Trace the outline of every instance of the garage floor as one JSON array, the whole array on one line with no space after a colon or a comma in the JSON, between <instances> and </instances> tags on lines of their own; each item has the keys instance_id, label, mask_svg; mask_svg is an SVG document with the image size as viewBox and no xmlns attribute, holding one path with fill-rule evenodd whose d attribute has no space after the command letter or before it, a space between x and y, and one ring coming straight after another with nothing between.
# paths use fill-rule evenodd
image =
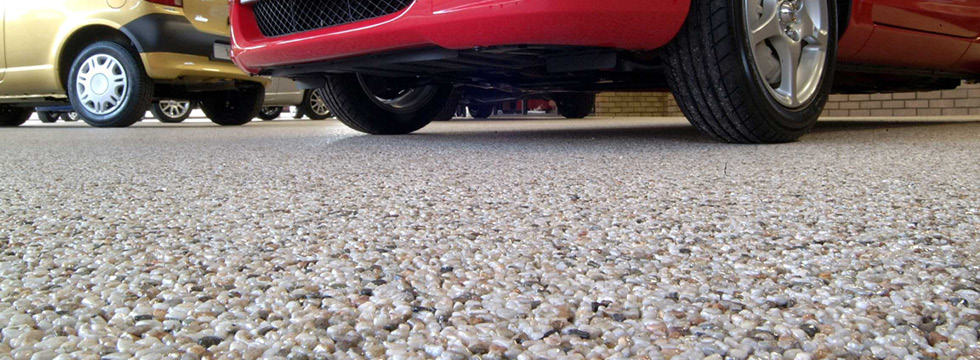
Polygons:
<instances>
[{"instance_id":1,"label":"garage floor","mask_svg":"<svg viewBox=\"0 0 980 360\"><path fill-rule=\"evenodd\" d=\"M178 352L187 360L212 354L222 358L280 357L307 360L344 352L352 358L408 357L563 358L745 358L751 354L766 358L878 357L980 358L980 240L980 121L826 121L799 143L763 146L727 145L707 140L680 119L439 122L410 137L361 137L334 122L283 121L223 129L206 123L167 125L147 122L130 129L95 129L80 125L30 125L0 132L0 359L52 358L57 354L151 359Z\"/></svg>"}]
</instances>

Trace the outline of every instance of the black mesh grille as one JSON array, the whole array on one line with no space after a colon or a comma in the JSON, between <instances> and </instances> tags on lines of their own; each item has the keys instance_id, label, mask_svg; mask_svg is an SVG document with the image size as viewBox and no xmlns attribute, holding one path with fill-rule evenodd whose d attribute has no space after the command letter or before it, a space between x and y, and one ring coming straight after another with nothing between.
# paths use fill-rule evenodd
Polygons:
<instances>
[{"instance_id":1,"label":"black mesh grille","mask_svg":"<svg viewBox=\"0 0 980 360\"><path fill-rule=\"evenodd\" d=\"M409 6L415 0L261 0L254 5L254 11L260 31L267 37L279 36L345 24L395 13Z\"/></svg>"}]
</instances>

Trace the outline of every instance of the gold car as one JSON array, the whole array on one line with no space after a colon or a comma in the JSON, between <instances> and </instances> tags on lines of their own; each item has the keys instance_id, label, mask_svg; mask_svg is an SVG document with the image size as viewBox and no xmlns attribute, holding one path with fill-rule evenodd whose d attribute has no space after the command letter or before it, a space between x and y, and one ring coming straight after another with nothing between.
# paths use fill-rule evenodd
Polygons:
<instances>
[{"instance_id":1,"label":"gold car","mask_svg":"<svg viewBox=\"0 0 980 360\"><path fill-rule=\"evenodd\" d=\"M257 115L262 104L264 79L246 75L229 60L228 0L34 0L0 2L0 121L0 126L17 126L26 121L35 107L61 105L68 102L84 121L96 127L124 127L139 121L154 101L162 99L178 99L196 101L212 121L222 125L242 125Z\"/></svg>"}]
</instances>

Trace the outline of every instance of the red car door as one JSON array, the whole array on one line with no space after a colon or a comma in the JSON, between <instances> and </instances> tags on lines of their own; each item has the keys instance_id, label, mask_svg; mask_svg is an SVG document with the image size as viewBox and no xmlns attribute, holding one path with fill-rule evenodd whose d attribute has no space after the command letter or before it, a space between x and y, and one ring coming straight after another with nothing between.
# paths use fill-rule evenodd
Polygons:
<instances>
[{"instance_id":1,"label":"red car door","mask_svg":"<svg viewBox=\"0 0 980 360\"><path fill-rule=\"evenodd\" d=\"M951 71L976 71L976 58L980 45L976 45L980 34L980 0L854 0L854 11L851 25L871 31L860 50L853 53L842 52L842 60L849 62Z\"/></svg>"},{"instance_id":2,"label":"red car door","mask_svg":"<svg viewBox=\"0 0 980 360\"><path fill-rule=\"evenodd\" d=\"M873 20L877 24L952 36L968 38L975 38L980 36L980 0L875 0L873 8Z\"/></svg>"}]
</instances>

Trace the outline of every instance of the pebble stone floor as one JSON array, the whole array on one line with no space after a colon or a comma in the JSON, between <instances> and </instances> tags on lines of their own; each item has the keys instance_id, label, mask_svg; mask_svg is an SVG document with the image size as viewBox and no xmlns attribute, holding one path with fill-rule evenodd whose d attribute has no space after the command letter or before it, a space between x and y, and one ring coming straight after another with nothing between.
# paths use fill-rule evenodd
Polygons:
<instances>
[{"instance_id":1,"label":"pebble stone floor","mask_svg":"<svg viewBox=\"0 0 980 360\"><path fill-rule=\"evenodd\" d=\"M95 129L80 125L29 125L0 133L0 359L361 359L365 358L514 359L873 359L980 359L980 121L826 121L799 143L764 146L719 144L702 137L680 119L593 119L436 123L414 136L362 137L334 122L282 121L222 129L204 122L176 125L144 123L129 129Z\"/></svg>"}]
</instances>

